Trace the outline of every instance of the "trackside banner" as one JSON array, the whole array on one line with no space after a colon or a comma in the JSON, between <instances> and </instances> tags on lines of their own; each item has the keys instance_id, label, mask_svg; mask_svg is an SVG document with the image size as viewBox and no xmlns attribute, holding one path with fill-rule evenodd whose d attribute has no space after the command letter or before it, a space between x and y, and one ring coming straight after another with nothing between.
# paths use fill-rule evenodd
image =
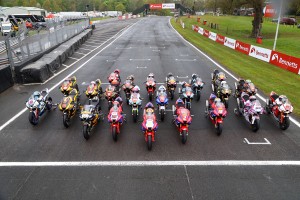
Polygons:
<instances>
[{"instance_id":1,"label":"trackside banner","mask_svg":"<svg viewBox=\"0 0 300 200\"><path fill-rule=\"evenodd\" d=\"M272 64L287 70L297 74L300 74L300 58L298 58L286 55L279 52L273 51L272 52L270 62Z\"/></svg>"},{"instance_id":2,"label":"trackside banner","mask_svg":"<svg viewBox=\"0 0 300 200\"><path fill-rule=\"evenodd\" d=\"M200 27L193 25L192 26L192 30L218 43L245 54L258 59L269 63L284 69L300 75L300 58L295 57L291 56L278 52L268 49L249 44L230 38L211 32Z\"/></svg>"},{"instance_id":3,"label":"trackside banner","mask_svg":"<svg viewBox=\"0 0 300 200\"><path fill-rule=\"evenodd\" d=\"M175 3L163 3L162 5L162 9L175 9Z\"/></svg>"},{"instance_id":4,"label":"trackside banner","mask_svg":"<svg viewBox=\"0 0 300 200\"><path fill-rule=\"evenodd\" d=\"M151 10L158 9L162 9L162 4L150 4L150 8Z\"/></svg>"},{"instance_id":5,"label":"trackside banner","mask_svg":"<svg viewBox=\"0 0 300 200\"><path fill-rule=\"evenodd\" d=\"M268 62L270 61L271 53L272 51L271 50L256 46L252 45L251 45L250 49L249 56L259 59L263 61Z\"/></svg>"}]
</instances>

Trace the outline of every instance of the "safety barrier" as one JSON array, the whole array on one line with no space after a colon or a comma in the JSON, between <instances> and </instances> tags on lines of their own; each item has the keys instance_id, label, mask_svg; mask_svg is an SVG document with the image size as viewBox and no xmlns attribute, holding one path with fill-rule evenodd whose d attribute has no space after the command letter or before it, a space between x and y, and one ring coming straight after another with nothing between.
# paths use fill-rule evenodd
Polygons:
<instances>
[{"instance_id":1,"label":"safety barrier","mask_svg":"<svg viewBox=\"0 0 300 200\"><path fill-rule=\"evenodd\" d=\"M247 55L255 58L269 63L276 66L300 75L300 58L295 57L291 56L275 51L257 46L248 44L231 38L227 37L221 35L204 29L198 26L194 25L192 25L192 30L218 43Z\"/></svg>"},{"instance_id":2,"label":"safety barrier","mask_svg":"<svg viewBox=\"0 0 300 200\"><path fill-rule=\"evenodd\" d=\"M10 87L13 86L13 81L10 67L8 65L6 66L1 66L0 69L0 93L4 91Z\"/></svg>"},{"instance_id":3,"label":"safety barrier","mask_svg":"<svg viewBox=\"0 0 300 200\"><path fill-rule=\"evenodd\" d=\"M54 50L44 55L37 61L28 65L20 70L20 74L16 74L21 78L21 83L41 83L53 76L56 71L60 69L60 68L67 58L72 56L75 50L79 48L81 44L85 42L92 34L92 30L85 30L85 31L64 43Z\"/></svg>"}]
</instances>

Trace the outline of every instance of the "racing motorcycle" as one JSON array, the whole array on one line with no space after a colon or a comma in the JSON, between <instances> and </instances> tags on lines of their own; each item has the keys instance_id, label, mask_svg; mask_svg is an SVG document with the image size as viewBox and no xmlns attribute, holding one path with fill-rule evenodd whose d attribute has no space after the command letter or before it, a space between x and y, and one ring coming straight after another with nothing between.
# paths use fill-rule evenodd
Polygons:
<instances>
[{"instance_id":1,"label":"racing motorcycle","mask_svg":"<svg viewBox=\"0 0 300 200\"><path fill-rule=\"evenodd\" d=\"M191 80L192 89L195 96L196 96L196 100L198 101L200 100L201 92L202 88L203 90L204 83L200 77L196 77L196 78Z\"/></svg>"},{"instance_id":2,"label":"racing motorcycle","mask_svg":"<svg viewBox=\"0 0 300 200\"><path fill-rule=\"evenodd\" d=\"M103 93L102 91L101 82L99 83L95 83L97 82L92 81L88 86L85 92L86 95L89 100L89 104L90 104L93 98L97 97L99 99L101 98L101 94Z\"/></svg>"},{"instance_id":3,"label":"racing motorcycle","mask_svg":"<svg viewBox=\"0 0 300 200\"><path fill-rule=\"evenodd\" d=\"M121 106L118 106L114 105L110 110L109 114L108 115L108 122L110 123L110 127L112 135L114 141L117 141L118 138L118 134L120 134L120 126L122 125L124 116L122 114L122 110Z\"/></svg>"},{"instance_id":4,"label":"racing motorcycle","mask_svg":"<svg viewBox=\"0 0 300 200\"><path fill-rule=\"evenodd\" d=\"M70 92L74 89L77 89L75 90L79 91L78 86L76 82L76 77L74 76L72 77L70 77L64 80L62 84L59 89L60 89L61 92L66 96L68 96Z\"/></svg>"},{"instance_id":5,"label":"racing motorcycle","mask_svg":"<svg viewBox=\"0 0 300 200\"><path fill-rule=\"evenodd\" d=\"M149 101L151 102L153 97L153 95L155 91L156 87L156 83L154 79L152 78L148 78L148 80L146 82L146 89L149 97Z\"/></svg>"},{"instance_id":6,"label":"racing motorcycle","mask_svg":"<svg viewBox=\"0 0 300 200\"><path fill-rule=\"evenodd\" d=\"M108 109L109 111L112 106L113 101L119 96L118 92L115 91L115 87L111 85L108 85L105 91L105 98L107 99L108 103Z\"/></svg>"},{"instance_id":7,"label":"racing motorcycle","mask_svg":"<svg viewBox=\"0 0 300 200\"><path fill-rule=\"evenodd\" d=\"M191 103L194 97L194 94L192 89L190 88L192 87L187 86L186 87L182 89L181 94L182 92L182 99L185 105L185 109L186 108L189 110L191 110Z\"/></svg>"},{"instance_id":8,"label":"racing motorcycle","mask_svg":"<svg viewBox=\"0 0 300 200\"><path fill-rule=\"evenodd\" d=\"M69 94L68 96L63 97L62 101L60 102L58 106L60 111L64 112L63 113L63 124L67 129L70 125L70 120L75 116L76 112L77 111L79 106L78 95L78 91L75 89L73 89Z\"/></svg>"},{"instance_id":9,"label":"racing motorcycle","mask_svg":"<svg viewBox=\"0 0 300 200\"><path fill-rule=\"evenodd\" d=\"M179 132L181 139L182 144L185 144L187 140L187 137L189 132L189 128L188 128L192 121L192 118L189 110L185 108L178 108L177 111L174 105L173 105L172 109L174 118L173 122L177 128L177 129Z\"/></svg>"},{"instance_id":10,"label":"racing motorcycle","mask_svg":"<svg viewBox=\"0 0 300 200\"><path fill-rule=\"evenodd\" d=\"M142 126L142 130L144 131L144 135L145 141L147 145L148 150L151 150L152 148L152 143L155 142L155 135L158 125L156 119L155 113L153 108L148 108L144 109L144 110ZM151 111L149 110L147 109L151 109Z\"/></svg>"},{"instance_id":11,"label":"racing motorcycle","mask_svg":"<svg viewBox=\"0 0 300 200\"><path fill-rule=\"evenodd\" d=\"M237 108L234 110L236 114L243 115L245 119L250 125L253 132L257 132L259 130L260 126L260 114L263 114L264 110L259 101L260 100L257 100L255 96L248 97L250 96L248 94L244 94L244 95L238 98L237 99ZM246 105L246 110L245 107L245 103Z\"/></svg>"},{"instance_id":12,"label":"racing motorcycle","mask_svg":"<svg viewBox=\"0 0 300 200\"><path fill-rule=\"evenodd\" d=\"M142 104L142 99L141 101L140 94L138 93L132 93L130 97L129 104L132 108L131 110L132 110L133 121L136 122L137 122L138 117L139 113L139 110Z\"/></svg>"},{"instance_id":13,"label":"racing motorcycle","mask_svg":"<svg viewBox=\"0 0 300 200\"><path fill-rule=\"evenodd\" d=\"M268 114L272 114L273 117L279 124L280 129L285 130L289 128L290 122L289 116L292 112L293 111L293 107L290 102L285 95L283 98L274 92L272 91L269 97L269 99L266 99L266 108L265 108ZM282 98L281 102L281 106L276 103L276 99L281 97Z\"/></svg>"},{"instance_id":14,"label":"racing motorcycle","mask_svg":"<svg viewBox=\"0 0 300 200\"><path fill-rule=\"evenodd\" d=\"M39 121L39 118L44 114L46 110L51 110L52 108L52 99L51 97L47 97L49 93L48 87L40 92L36 91L29 97L28 101L26 101L26 107L28 108L29 112L29 117L28 115L29 122L33 125L37 125Z\"/></svg>"},{"instance_id":15,"label":"racing motorcycle","mask_svg":"<svg viewBox=\"0 0 300 200\"><path fill-rule=\"evenodd\" d=\"M257 91L257 89L255 85L250 80L246 80L246 81L242 79L239 79L238 84L236 81L235 84L235 96L237 97L241 97L239 96L243 93L241 92L246 92L249 96L256 95Z\"/></svg>"},{"instance_id":16,"label":"racing motorcycle","mask_svg":"<svg viewBox=\"0 0 300 200\"><path fill-rule=\"evenodd\" d=\"M131 95L131 91L134 86L132 85L132 81L130 80L126 80L124 84L123 83L122 88L125 94L126 100L127 105L129 105L129 100Z\"/></svg>"},{"instance_id":17,"label":"racing motorcycle","mask_svg":"<svg viewBox=\"0 0 300 200\"><path fill-rule=\"evenodd\" d=\"M218 88L217 95L217 97L221 99L221 100L225 105L226 108L228 108L229 104L229 98L231 94L232 91L231 90L228 84L226 83L221 82L221 84Z\"/></svg>"},{"instance_id":18,"label":"racing motorcycle","mask_svg":"<svg viewBox=\"0 0 300 200\"><path fill-rule=\"evenodd\" d=\"M170 78L166 78L167 87L166 87L168 92L170 95L171 100L175 99L174 98L176 88L177 84L175 77L171 76Z\"/></svg>"},{"instance_id":19,"label":"racing motorcycle","mask_svg":"<svg viewBox=\"0 0 300 200\"><path fill-rule=\"evenodd\" d=\"M158 93L157 97L156 98L156 104L158 105L158 109L160 117L161 117L161 121L164 121L165 116L166 112L167 111L165 111L168 104L168 100L167 95L166 93Z\"/></svg>"},{"instance_id":20,"label":"racing motorcycle","mask_svg":"<svg viewBox=\"0 0 300 200\"><path fill-rule=\"evenodd\" d=\"M89 105L84 105L81 110L79 117L82 122L83 127L82 132L85 139L88 140L90 137L92 129L97 125L100 120L101 117L101 115L103 120L103 115L101 112L99 104L99 99L95 98L94 97Z\"/></svg>"},{"instance_id":21,"label":"racing motorcycle","mask_svg":"<svg viewBox=\"0 0 300 200\"><path fill-rule=\"evenodd\" d=\"M216 130L217 134L217 135L221 135L223 128L223 118L225 118L227 114L227 111L224 104L220 101L217 103L212 107L213 101L211 100L206 100L206 107L205 114L206 112L206 117L209 117L210 120L214 126Z\"/></svg>"}]
</instances>

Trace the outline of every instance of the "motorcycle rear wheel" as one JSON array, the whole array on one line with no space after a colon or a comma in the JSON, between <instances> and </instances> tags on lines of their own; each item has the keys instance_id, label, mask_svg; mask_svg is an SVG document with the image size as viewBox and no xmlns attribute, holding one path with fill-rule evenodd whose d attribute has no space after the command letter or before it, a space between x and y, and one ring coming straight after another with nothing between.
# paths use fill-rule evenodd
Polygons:
<instances>
[{"instance_id":1,"label":"motorcycle rear wheel","mask_svg":"<svg viewBox=\"0 0 300 200\"><path fill-rule=\"evenodd\" d=\"M228 100L224 100L225 108L227 109L229 106L229 101Z\"/></svg>"},{"instance_id":2,"label":"motorcycle rear wheel","mask_svg":"<svg viewBox=\"0 0 300 200\"><path fill-rule=\"evenodd\" d=\"M153 94L152 92L149 92L148 96L149 94L149 101L152 102L152 98Z\"/></svg>"},{"instance_id":3,"label":"motorcycle rear wheel","mask_svg":"<svg viewBox=\"0 0 300 200\"><path fill-rule=\"evenodd\" d=\"M185 144L187 140L187 131L185 130L182 131L181 140L182 144Z\"/></svg>"},{"instance_id":4,"label":"motorcycle rear wheel","mask_svg":"<svg viewBox=\"0 0 300 200\"><path fill-rule=\"evenodd\" d=\"M88 140L90 137L90 131L88 125L84 125L83 128L83 135L86 140Z\"/></svg>"},{"instance_id":5,"label":"motorcycle rear wheel","mask_svg":"<svg viewBox=\"0 0 300 200\"><path fill-rule=\"evenodd\" d=\"M149 151L152 149L152 137L153 136L149 135L147 137L147 147Z\"/></svg>"},{"instance_id":6,"label":"motorcycle rear wheel","mask_svg":"<svg viewBox=\"0 0 300 200\"><path fill-rule=\"evenodd\" d=\"M112 136L114 141L116 142L118 138L117 133L116 127L112 127Z\"/></svg>"}]
</instances>

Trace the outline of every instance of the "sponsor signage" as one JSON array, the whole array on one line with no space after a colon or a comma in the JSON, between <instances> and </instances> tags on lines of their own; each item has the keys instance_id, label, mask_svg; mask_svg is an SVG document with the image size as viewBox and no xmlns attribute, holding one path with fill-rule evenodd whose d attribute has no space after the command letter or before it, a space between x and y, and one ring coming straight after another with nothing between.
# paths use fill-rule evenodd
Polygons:
<instances>
[{"instance_id":1,"label":"sponsor signage","mask_svg":"<svg viewBox=\"0 0 300 200\"><path fill-rule=\"evenodd\" d=\"M175 3L163 3L162 5L162 9L175 9Z\"/></svg>"},{"instance_id":2,"label":"sponsor signage","mask_svg":"<svg viewBox=\"0 0 300 200\"><path fill-rule=\"evenodd\" d=\"M199 27L198 26L194 26L194 31L198 32Z\"/></svg>"},{"instance_id":3,"label":"sponsor signage","mask_svg":"<svg viewBox=\"0 0 300 200\"><path fill-rule=\"evenodd\" d=\"M274 7L270 4L267 4L263 11L264 13L264 17L270 18L274 18L276 14L276 12L275 8L272 8Z\"/></svg>"},{"instance_id":4,"label":"sponsor signage","mask_svg":"<svg viewBox=\"0 0 300 200\"><path fill-rule=\"evenodd\" d=\"M238 41L237 40L235 46L235 50L236 50L247 55L249 54L250 49L251 45Z\"/></svg>"},{"instance_id":5,"label":"sponsor signage","mask_svg":"<svg viewBox=\"0 0 300 200\"><path fill-rule=\"evenodd\" d=\"M288 70L297 74L299 72L300 66L300 58L293 57L288 55L286 55L282 53L274 51L272 51L270 62L272 64L282 68Z\"/></svg>"},{"instance_id":6,"label":"sponsor signage","mask_svg":"<svg viewBox=\"0 0 300 200\"><path fill-rule=\"evenodd\" d=\"M150 8L151 10L158 9L162 9L162 4L150 4Z\"/></svg>"},{"instance_id":7,"label":"sponsor signage","mask_svg":"<svg viewBox=\"0 0 300 200\"><path fill-rule=\"evenodd\" d=\"M272 51L268 49L263 48L252 45L251 44L249 55L252 57L262 60L266 62L269 62L270 61L271 53Z\"/></svg>"},{"instance_id":8,"label":"sponsor signage","mask_svg":"<svg viewBox=\"0 0 300 200\"><path fill-rule=\"evenodd\" d=\"M213 32L209 32L209 39L214 40L212 41L216 41L217 35L217 34Z\"/></svg>"},{"instance_id":9,"label":"sponsor signage","mask_svg":"<svg viewBox=\"0 0 300 200\"><path fill-rule=\"evenodd\" d=\"M208 30L204 30L203 36L204 35L205 37L209 37L209 31Z\"/></svg>"},{"instance_id":10,"label":"sponsor signage","mask_svg":"<svg viewBox=\"0 0 300 200\"><path fill-rule=\"evenodd\" d=\"M224 45L232 49L235 49L236 40L226 37L225 38Z\"/></svg>"},{"instance_id":11,"label":"sponsor signage","mask_svg":"<svg viewBox=\"0 0 300 200\"><path fill-rule=\"evenodd\" d=\"M225 39L225 37L221 35L217 34L216 38L216 42L220 43L220 44L224 45Z\"/></svg>"},{"instance_id":12,"label":"sponsor signage","mask_svg":"<svg viewBox=\"0 0 300 200\"><path fill-rule=\"evenodd\" d=\"M202 35L204 34L204 29L200 27L198 29L198 33Z\"/></svg>"}]
</instances>

